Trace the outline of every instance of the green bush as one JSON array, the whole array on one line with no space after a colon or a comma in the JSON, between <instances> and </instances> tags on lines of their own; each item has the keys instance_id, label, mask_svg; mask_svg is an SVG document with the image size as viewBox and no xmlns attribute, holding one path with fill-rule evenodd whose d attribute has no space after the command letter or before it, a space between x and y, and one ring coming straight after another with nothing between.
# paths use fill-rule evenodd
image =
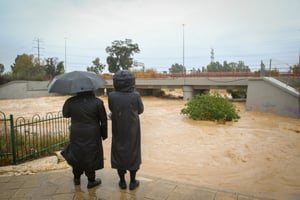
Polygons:
<instances>
[{"instance_id":1,"label":"green bush","mask_svg":"<svg viewBox=\"0 0 300 200\"><path fill-rule=\"evenodd\" d=\"M238 112L233 104L219 94L215 93L213 94L197 95L191 100L187 103L185 105L186 107L181 110L181 114L185 114L186 115L190 118L194 120L212 120L210 121L218 120L231 121L235 119L239 119L240 118L238 114L236 113Z\"/></svg>"}]
</instances>

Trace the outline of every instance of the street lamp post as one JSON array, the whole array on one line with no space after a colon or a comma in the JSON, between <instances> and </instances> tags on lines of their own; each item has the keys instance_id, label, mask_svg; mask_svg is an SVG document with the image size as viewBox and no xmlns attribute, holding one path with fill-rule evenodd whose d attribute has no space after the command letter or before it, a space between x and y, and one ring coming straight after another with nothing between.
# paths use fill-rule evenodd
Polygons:
<instances>
[{"instance_id":1,"label":"street lamp post","mask_svg":"<svg viewBox=\"0 0 300 200\"><path fill-rule=\"evenodd\" d=\"M66 52L67 51L66 47L67 49L66 45L67 39L65 36L64 40L65 38L65 73L67 70L67 61Z\"/></svg>"},{"instance_id":2,"label":"street lamp post","mask_svg":"<svg viewBox=\"0 0 300 200\"><path fill-rule=\"evenodd\" d=\"M185 65L185 42L184 38L185 40L184 35L184 25L186 24L182 24L183 30L183 58L182 56L183 62L183 73L184 71L185 66L184 68Z\"/></svg>"},{"instance_id":3,"label":"street lamp post","mask_svg":"<svg viewBox=\"0 0 300 200\"><path fill-rule=\"evenodd\" d=\"M183 32L183 36L182 40L183 42L183 53L182 57L183 67L182 71L184 86L185 84L185 41L184 28L185 24L182 24Z\"/></svg>"}]
</instances>

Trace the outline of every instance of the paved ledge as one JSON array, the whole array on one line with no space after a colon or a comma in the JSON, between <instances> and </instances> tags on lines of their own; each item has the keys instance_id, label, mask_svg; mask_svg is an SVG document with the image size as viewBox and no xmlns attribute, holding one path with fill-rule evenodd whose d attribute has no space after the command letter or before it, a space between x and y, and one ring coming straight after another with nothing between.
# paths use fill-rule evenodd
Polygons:
<instances>
[{"instance_id":1,"label":"paved ledge","mask_svg":"<svg viewBox=\"0 0 300 200\"><path fill-rule=\"evenodd\" d=\"M77 186L73 186L73 177L71 169L67 169L40 173L28 175L12 176L0 176L0 199L21 200L19 199L48 200L68 200L72 199L76 200L87 199L95 199L108 200L124 199L167 200L180 200L184 199L188 200L192 199L199 200L272 200L269 198L257 197L226 191L219 190L180 183L154 177L145 176L138 173L136 178L140 180L140 185L136 190L130 191L129 189L125 190L120 190L118 186L118 177L115 170L106 168L97 171L97 177L102 179L102 183L101 185L91 189L87 189L87 180L84 174L81 178L81 185ZM127 179L129 179L129 175L127 174Z\"/></svg>"}]
</instances>

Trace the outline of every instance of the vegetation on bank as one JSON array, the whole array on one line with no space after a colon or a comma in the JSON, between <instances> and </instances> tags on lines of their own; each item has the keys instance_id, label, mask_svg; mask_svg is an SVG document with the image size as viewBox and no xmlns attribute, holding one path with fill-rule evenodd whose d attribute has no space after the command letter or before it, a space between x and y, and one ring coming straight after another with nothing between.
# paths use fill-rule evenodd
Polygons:
<instances>
[{"instance_id":1,"label":"vegetation on bank","mask_svg":"<svg viewBox=\"0 0 300 200\"><path fill-rule=\"evenodd\" d=\"M247 97L247 90L246 88L242 88L240 89L228 89L226 90L228 94L229 93L232 97L234 99L246 99Z\"/></svg>"},{"instance_id":2,"label":"vegetation on bank","mask_svg":"<svg viewBox=\"0 0 300 200\"><path fill-rule=\"evenodd\" d=\"M195 97L185 104L186 107L181 110L181 114L187 115L190 118L194 120L222 121L224 122L227 121L231 121L239 119L238 111L232 103L226 98L217 93L213 93L215 94L208 94L196 95Z\"/></svg>"}]
</instances>

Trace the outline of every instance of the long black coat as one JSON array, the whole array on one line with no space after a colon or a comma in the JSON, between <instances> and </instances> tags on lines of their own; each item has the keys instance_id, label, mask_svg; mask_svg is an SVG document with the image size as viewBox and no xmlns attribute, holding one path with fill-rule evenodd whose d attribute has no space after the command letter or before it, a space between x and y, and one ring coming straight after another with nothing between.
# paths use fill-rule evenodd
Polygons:
<instances>
[{"instance_id":1,"label":"long black coat","mask_svg":"<svg viewBox=\"0 0 300 200\"><path fill-rule=\"evenodd\" d=\"M127 80L122 78L118 79L118 72L114 78L114 83L115 91L109 93L108 100L109 108L111 112L112 126L112 135L111 158L111 162L112 168L126 170L138 170L140 166L141 162L141 131L139 115L144 111L144 106L140 94L134 90L134 80Z\"/></svg>"},{"instance_id":2,"label":"long black coat","mask_svg":"<svg viewBox=\"0 0 300 200\"><path fill-rule=\"evenodd\" d=\"M102 100L98 98L97 99L93 93L84 93L67 99L63 107L63 116L68 118L71 117L71 125L70 144L66 150L62 153L63 155L71 166L83 170L95 170L104 168L103 157L103 152L102 139L107 139L107 114Z\"/></svg>"}]
</instances>

